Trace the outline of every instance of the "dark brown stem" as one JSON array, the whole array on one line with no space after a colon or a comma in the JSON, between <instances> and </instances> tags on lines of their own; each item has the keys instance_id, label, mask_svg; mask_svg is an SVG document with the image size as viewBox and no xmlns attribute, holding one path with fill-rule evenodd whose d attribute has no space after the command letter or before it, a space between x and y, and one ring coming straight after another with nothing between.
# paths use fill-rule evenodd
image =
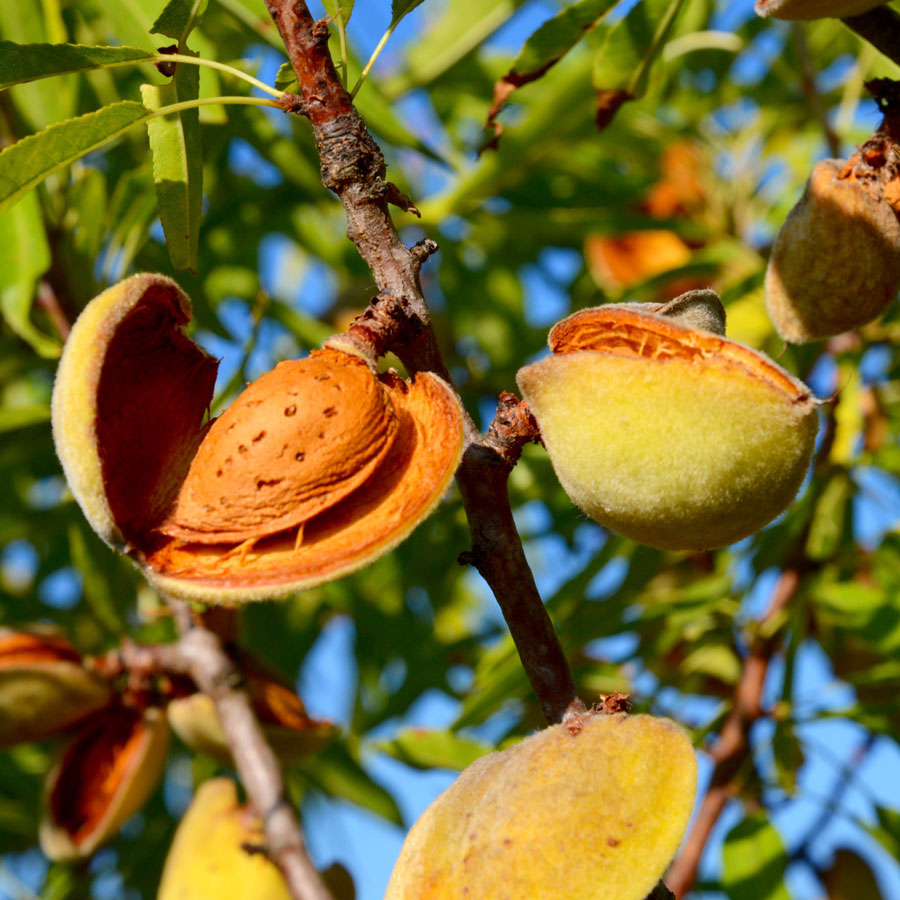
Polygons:
<instances>
[{"instance_id":1,"label":"dark brown stem","mask_svg":"<svg viewBox=\"0 0 900 900\"><path fill-rule=\"evenodd\" d=\"M894 61L900 63L900 14L887 6L879 6L860 15L843 19L844 24L874 46L878 50Z\"/></svg>"},{"instance_id":2,"label":"dark brown stem","mask_svg":"<svg viewBox=\"0 0 900 900\"><path fill-rule=\"evenodd\" d=\"M696 878L699 862L712 830L730 798L736 794L739 787L741 770L750 750L749 736L752 726L763 716L762 699L764 685L770 662L779 644L781 632L777 631L766 639L753 638L734 697L732 709L710 754L715 765L709 788L701 804L692 828L666 877L666 882L679 900L690 890ZM783 572L777 584L763 622L770 621L784 609L799 588L800 576L797 571L788 569Z\"/></svg>"},{"instance_id":3,"label":"dark brown stem","mask_svg":"<svg viewBox=\"0 0 900 900\"><path fill-rule=\"evenodd\" d=\"M408 248L402 243L390 217L389 203L411 210L413 204L385 179L385 160L339 80L327 48L328 27L314 21L304 0L265 0L270 13L283 38L301 90L295 108L310 120L320 154L323 183L340 197L346 213L349 236L372 271L380 293L370 309L336 345L344 341L371 355L393 349L411 373L431 371L451 382L434 335L419 278L421 264L437 247L430 241ZM513 440L504 444L502 423L486 439L465 415L466 447L457 476L472 535L472 549L462 557L476 566L497 598L529 679L548 722L559 722L571 704L580 703L569 667L536 586L512 517L507 490Z\"/></svg>"}]
</instances>

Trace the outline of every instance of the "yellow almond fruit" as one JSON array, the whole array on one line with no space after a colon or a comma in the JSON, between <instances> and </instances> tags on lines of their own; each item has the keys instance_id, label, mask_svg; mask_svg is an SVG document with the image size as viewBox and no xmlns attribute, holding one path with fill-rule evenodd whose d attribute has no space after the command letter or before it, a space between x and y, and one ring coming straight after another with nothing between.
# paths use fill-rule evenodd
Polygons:
<instances>
[{"instance_id":1,"label":"yellow almond fruit","mask_svg":"<svg viewBox=\"0 0 900 900\"><path fill-rule=\"evenodd\" d=\"M883 5L886 0L756 0L755 11L759 16L793 20L809 20L828 17L843 18L859 15L878 6Z\"/></svg>"},{"instance_id":2,"label":"yellow almond fruit","mask_svg":"<svg viewBox=\"0 0 900 900\"><path fill-rule=\"evenodd\" d=\"M246 389L218 420L204 422L215 382L216 363L181 332L190 317L190 303L177 284L164 276L143 274L115 285L90 303L76 323L62 356L53 397L54 438L72 491L95 530L110 544L128 552L159 591L195 601L228 603L281 597L354 571L401 542L434 508L449 484L462 453L463 415L455 394L440 378L424 372L408 382L391 373L377 375L361 357L335 349L316 350L308 359L280 364Z\"/></svg>"},{"instance_id":3,"label":"yellow almond fruit","mask_svg":"<svg viewBox=\"0 0 900 900\"><path fill-rule=\"evenodd\" d=\"M695 754L684 732L670 720L646 716L608 715L588 714L579 725L557 725L541 731L509 749L484 756L464 770L454 784L438 797L409 831L388 885L385 900L435 900L527 898L531 900L643 900L656 884L679 846L693 807L697 774Z\"/></svg>"},{"instance_id":4,"label":"yellow almond fruit","mask_svg":"<svg viewBox=\"0 0 900 900\"><path fill-rule=\"evenodd\" d=\"M775 328L784 340L799 343L832 336L868 323L883 314L895 298L900 287L900 224L891 206L877 192L846 175L846 163L839 160L823 160L815 165L802 198L789 214L775 240L765 279L766 306Z\"/></svg>"},{"instance_id":5,"label":"yellow almond fruit","mask_svg":"<svg viewBox=\"0 0 900 900\"><path fill-rule=\"evenodd\" d=\"M85 858L114 836L124 822L143 807L161 780L170 741L170 734L165 715L158 709L138 710L122 706L100 712L82 725L64 749L59 760L49 774L45 785L44 810L39 832L41 848L49 860L64 861Z\"/></svg>"},{"instance_id":6,"label":"yellow almond fruit","mask_svg":"<svg viewBox=\"0 0 900 900\"><path fill-rule=\"evenodd\" d=\"M667 307L650 304L627 304L584 310L557 324L549 335L552 355L519 371L517 381L537 420L557 477L573 501L600 524L642 543L664 549L707 549L727 545L754 533L786 509L796 494L810 462L817 428L816 402L807 387L762 354L713 332L684 323L698 320L695 305L711 302L707 292L694 292L669 304L685 321L663 315Z\"/></svg>"},{"instance_id":7,"label":"yellow almond fruit","mask_svg":"<svg viewBox=\"0 0 900 900\"><path fill-rule=\"evenodd\" d=\"M227 778L217 778L204 782L197 790L195 796L177 830L165 864L157 900L233 900L291 900L291 895L278 868L262 852L252 852L266 842L260 817L246 807L239 806L235 784Z\"/></svg>"},{"instance_id":8,"label":"yellow almond fruit","mask_svg":"<svg viewBox=\"0 0 900 900\"><path fill-rule=\"evenodd\" d=\"M44 739L70 727L109 704L113 690L107 681L84 668L77 650L62 636L48 628L36 628L27 632L0 627L0 747L7 747L20 742Z\"/></svg>"}]
</instances>

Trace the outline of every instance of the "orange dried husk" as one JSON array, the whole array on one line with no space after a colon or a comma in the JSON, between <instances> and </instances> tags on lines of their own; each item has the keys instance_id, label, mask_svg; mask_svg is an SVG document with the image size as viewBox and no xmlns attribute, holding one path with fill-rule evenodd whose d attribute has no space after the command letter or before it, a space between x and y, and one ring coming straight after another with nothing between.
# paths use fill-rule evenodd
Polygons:
<instances>
[{"instance_id":1,"label":"orange dried husk","mask_svg":"<svg viewBox=\"0 0 900 900\"><path fill-rule=\"evenodd\" d=\"M665 272L685 266L691 261L691 250L674 231L662 229L652 229L609 236L593 235L587 239L585 249L588 265L594 280L607 292L616 293L644 282Z\"/></svg>"},{"instance_id":2,"label":"orange dried husk","mask_svg":"<svg viewBox=\"0 0 900 900\"><path fill-rule=\"evenodd\" d=\"M270 745L283 764L288 764L321 750L337 737L339 729L328 721L314 719L308 715L302 700L292 689L261 670L256 663L245 658L241 664L255 712ZM207 753L225 765L232 765L231 751L213 701L207 694L196 693L186 697L172 700L167 707L169 722L173 730L185 744L195 750Z\"/></svg>"},{"instance_id":3,"label":"orange dried husk","mask_svg":"<svg viewBox=\"0 0 900 900\"><path fill-rule=\"evenodd\" d=\"M190 317L190 302L174 281L163 276L143 274L114 285L87 306L68 339L54 389L53 422L57 450L73 492L93 527L108 543L130 554L160 591L182 599L229 603L285 596L354 571L401 542L434 508L449 484L462 453L463 415L454 393L440 378L424 372L409 383L391 373L376 375L362 358L337 350L315 351L308 359L281 364L246 389L217 421L204 423L215 380L216 363L181 332Z\"/></svg>"},{"instance_id":4,"label":"orange dried husk","mask_svg":"<svg viewBox=\"0 0 900 900\"><path fill-rule=\"evenodd\" d=\"M170 741L169 727L162 711L153 707L143 711L118 705L99 713L83 725L64 749L59 760L48 775L44 793L44 811L39 832L41 848L50 860L63 861L85 858L113 837L123 823L144 806L161 779Z\"/></svg>"},{"instance_id":5,"label":"orange dried husk","mask_svg":"<svg viewBox=\"0 0 900 900\"><path fill-rule=\"evenodd\" d=\"M71 727L108 704L113 690L107 681L84 668L77 650L62 636L50 629L38 628L28 631L0 628L0 747L7 747L20 742L43 739Z\"/></svg>"},{"instance_id":6,"label":"orange dried husk","mask_svg":"<svg viewBox=\"0 0 900 900\"><path fill-rule=\"evenodd\" d=\"M252 851L266 843L262 820L250 807L239 805L235 784L227 778L216 778L205 782L199 787L189 808L178 827L166 860L157 900L253 900L291 900L291 895L277 866L263 853Z\"/></svg>"}]
</instances>

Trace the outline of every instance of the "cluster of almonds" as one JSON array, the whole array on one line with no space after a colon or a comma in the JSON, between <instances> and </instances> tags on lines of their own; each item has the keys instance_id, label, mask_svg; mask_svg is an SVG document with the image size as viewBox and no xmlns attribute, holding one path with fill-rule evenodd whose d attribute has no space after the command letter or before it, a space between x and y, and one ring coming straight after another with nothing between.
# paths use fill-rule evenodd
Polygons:
<instances>
[{"instance_id":1,"label":"cluster of almonds","mask_svg":"<svg viewBox=\"0 0 900 900\"><path fill-rule=\"evenodd\" d=\"M211 699L188 684L167 683L164 690L137 689L107 674L102 659L83 659L71 643L54 631L39 627L23 632L0 627L0 747L60 736L64 737L44 788L44 807L39 833L42 850L52 860L84 859L113 837L124 822L143 807L161 780L170 744L170 727L191 749L206 752L227 764L230 760L228 745ZM275 751L285 763L318 750L333 740L337 732L330 723L309 718L299 696L253 660L241 661L254 708Z\"/></svg>"}]
</instances>

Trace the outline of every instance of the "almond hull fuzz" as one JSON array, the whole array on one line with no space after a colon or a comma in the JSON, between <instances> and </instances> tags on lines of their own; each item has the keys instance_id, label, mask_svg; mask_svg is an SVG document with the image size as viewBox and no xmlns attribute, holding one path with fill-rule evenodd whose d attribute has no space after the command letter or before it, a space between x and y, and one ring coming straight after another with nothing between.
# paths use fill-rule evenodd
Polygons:
<instances>
[{"instance_id":1,"label":"almond hull fuzz","mask_svg":"<svg viewBox=\"0 0 900 900\"><path fill-rule=\"evenodd\" d=\"M70 728L109 703L113 692L108 682L85 669L75 648L60 636L46 631L20 632L0 627L0 749L20 742L43 739Z\"/></svg>"},{"instance_id":2,"label":"almond hull fuzz","mask_svg":"<svg viewBox=\"0 0 900 900\"><path fill-rule=\"evenodd\" d=\"M815 165L803 196L793 209L778 234L767 269L765 284L767 309L777 331L786 341L797 343L828 337L866 324L883 314L896 296L900 283L900 224L889 203L855 180L841 177L845 164L838 160L823 160Z\"/></svg>"},{"instance_id":3,"label":"almond hull fuzz","mask_svg":"<svg viewBox=\"0 0 900 900\"><path fill-rule=\"evenodd\" d=\"M161 276L140 274L112 288L88 305L69 338L54 389L53 418L57 449L75 495L95 529L111 544L131 554L154 585L169 595L197 601L231 603L284 596L356 570L399 543L438 504L462 455L463 418L456 395L440 378L423 372L410 383L392 374L378 375L358 356L332 349L316 351L307 359L283 363L249 386L217 421L203 422L211 399L217 364L180 332L190 315L190 303L174 282Z\"/></svg>"},{"instance_id":4,"label":"almond hull fuzz","mask_svg":"<svg viewBox=\"0 0 900 900\"><path fill-rule=\"evenodd\" d=\"M226 778L215 778L201 785L177 830L166 861L157 900L292 900L279 869L261 852L251 852L250 848L264 846L265 838L261 818L246 807L239 806L235 784Z\"/></svg>"},{"instance_id":5,"label":"almond hull fuzz","mask_svg":"<svg viewBox=\"0 0 900 900\"><path fill-rule=\"evenodd\" d=\"M809 20L828 17L844 18L859 15L871 9L884 4L884 0L827 0L756 0L755 11L759 16L793 20Z\"/></svg>"},{"instance_id":6,"label":"almond hull fuzz","mask_svg":"<svg viewBox=\"0 0 900 900\"><path fill-rule=\"evenodd\" d=\"M655 885L678 848L692 810L696 788L696 760L691 744L679 727L670 721L647 716L589 715L578 729L557 724L507 750L486 755L467 768L450 788L437 798L412 828L402 848L387 889L385 900L436 900L526 898L530 900L643 900Z\"/></svg>"},{"instance_id":7,"label":"almond hull fuzz","mask_svg":"<svg viewBox=\"0 0 900 900\"><path fill-rule=\"evenodd\" d=\"M156 788L161 779L171 737L165 716L159 708L142 711L119 707L98 714L75 735L48 776L45 787L44 812L39 833L41 848L48 858L55 861L66 861L85 858L113 837L123 823L142 808Z\"/></svg>"},{"instance_id":8,"label":"almond hull fuzz","mask_svg":"<svg viewBox=\"0 0 900 900\"><path fill-rule=\"evenodd\" d=\"M577 505L602 525L642 543L664 549L707 549L727 545L750 535L781 513L794 498L809 465L817 427L816 402L806 387L760 353L712 333L683 325L678 321L623 305L583 311L556 326L549 336L553 355L519 371L518 382L541 428L543 440L562 486Z\"/></svg>"}]
</instances>

